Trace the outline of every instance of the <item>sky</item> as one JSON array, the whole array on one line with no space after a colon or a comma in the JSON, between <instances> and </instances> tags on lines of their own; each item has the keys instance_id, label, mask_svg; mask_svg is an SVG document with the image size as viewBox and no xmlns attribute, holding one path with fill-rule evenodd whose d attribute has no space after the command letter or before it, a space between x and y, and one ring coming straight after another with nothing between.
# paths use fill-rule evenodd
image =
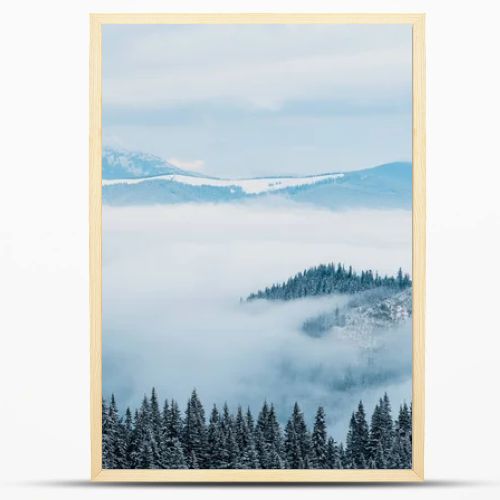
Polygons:
<instances>
[{"instance_id":1,"label":"sky","mask_svg":"<svg viewBox=\"0 0 500 500\"><path fill-rule=\"evenodd\" d=\"M273 175L306 175L325 172L354 170L393 161L409 161L411 157L411 27L407 25L108 25L103 27L103 140L105 145L155 154L182 168L223 177L247 177Z\"/></svg>"}]
</instances>

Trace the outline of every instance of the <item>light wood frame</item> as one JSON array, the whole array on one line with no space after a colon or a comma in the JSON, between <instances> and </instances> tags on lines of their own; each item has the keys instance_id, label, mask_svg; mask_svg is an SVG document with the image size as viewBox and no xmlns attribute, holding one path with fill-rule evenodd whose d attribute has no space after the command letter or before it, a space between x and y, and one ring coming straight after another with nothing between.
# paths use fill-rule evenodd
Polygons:
<instances>
[{"instance_id":1,"label":"light wood frame","mask_svg":"<svg viewBox=\"0 0 500 500\"><path fill-rule=\"evenodd\" d=\"M89 209L90 223L90 332L91 414L91 477L92 481L117 482L174 482L178 483L201 482L259 483L264 482L322 483L333 482L415 482L424 480L424 333L425 299L425 38L425 14L200 14L145 14L90 14L90 205ZM102 94L101 67L102 47L101 26L108 24L329 24L411 24L413 31L413 255L413 377L412 383L413 421L413 468L409 470L104 470L101 465L102 455L101 413L102 395L102 188L101 168L102 138Z\"/></svg>"}]
</instances>

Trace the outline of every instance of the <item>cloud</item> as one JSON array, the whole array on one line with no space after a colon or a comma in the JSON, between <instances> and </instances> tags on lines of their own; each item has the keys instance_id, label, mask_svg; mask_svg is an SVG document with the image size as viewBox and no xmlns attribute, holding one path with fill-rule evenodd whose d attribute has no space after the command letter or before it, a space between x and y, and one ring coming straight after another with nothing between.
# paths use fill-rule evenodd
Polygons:
<instances>
[{"instance_id":1,"label":"cloud","mask_svg":"<svg viewBox=\"0 0 500 500\"><path fill-rule=\"evenodd\" d=\"M181 160L177 158L168 158L167 161L173 165L179 168L187 170L198 171L202 171L205 166L205 162L202 160L190 160L192 161L185 160Z\"/></svg>"},{"instance_id":2,"label":"cloud","mask_svg":"<svg viewBox=\"0 0 500 500\"><path fill-rule=\"evenodd\" d=\"M180 103L218 99L237 100L259 109L279 109L287 100L298 100L313 96L318 99L334 98L355 103L362 99L382 101L391 101L398 95L406 96L411 80L411 29L407 26L337 26L333 25L285 26L276 25L258 26L218 26L166 26L136 31L133 26L105 26L104 33L104 100L107 105L166 106ZM120 39L120 51L115 51L117 41L113 37Z\"/></svg>"}]
</instances>

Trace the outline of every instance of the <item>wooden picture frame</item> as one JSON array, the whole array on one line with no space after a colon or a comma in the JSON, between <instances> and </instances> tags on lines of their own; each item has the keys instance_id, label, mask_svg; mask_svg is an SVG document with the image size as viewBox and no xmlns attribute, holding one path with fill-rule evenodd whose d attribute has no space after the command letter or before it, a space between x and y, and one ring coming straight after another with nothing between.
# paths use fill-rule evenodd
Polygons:
<instances>
[{"instance_id":1,"label":"wooden picture frame","mask_svg":"<svg viewBox=\"0 0 500 500\"><path fill-rule=\"evenodd\" d=\"M424 14L90 14L90 246L90 351L91 373L91 477L92 481L127 482L236 482L240 483L261 482L327 483L332 482L414 482L424 480L424 322L425 300L425 83ZM102 400L102 222L101 164L102 138L101 28L108 24L198 24L206 24L384 24L410 24L413 31L413 228L413 341L413 378L412 382L413 402L413 468L409 470L106 470L102 468L101 404Z\"/></svg>"}]
</instances>

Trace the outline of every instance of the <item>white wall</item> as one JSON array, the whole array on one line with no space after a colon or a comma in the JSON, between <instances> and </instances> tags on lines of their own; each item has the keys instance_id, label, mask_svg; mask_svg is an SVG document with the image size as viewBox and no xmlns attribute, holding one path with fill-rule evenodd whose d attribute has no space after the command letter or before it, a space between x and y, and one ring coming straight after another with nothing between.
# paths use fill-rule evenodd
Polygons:
<instances>
[{"instance_id":1,"label":"white wall","mask_svg":"<svg viewBox=\"0 0 500 500\"><path fill-rule=\"evenodd\" d=\"M2 385L0 467L7 498L31 497L35 498L162 497L174 491L155 488L125 490L100 486L84 486L89 475L88 338L87 140L88 122L88 13L94 11L285 11L427 11L428 99L428 253L426 474L430 484L402 490L398 487L343 487L342 498L398 498L403 493L413 498L499 498L499 486L488 482L498 475L499 425L499 273L500 235L498 134L499 126L498 1L295 1L129 1L20 1L3 3L0 36L2 78L1 82L0 275L2 349L0 363ZM264 488L258 491L213 488L198 492L206 498L247 498L266 492L278 498L314 494L323 499L336 493L321 487L310 493L300 489ZM180 497L194 493L185 489L174 493Z\"/></svg>"}]
</instances>

